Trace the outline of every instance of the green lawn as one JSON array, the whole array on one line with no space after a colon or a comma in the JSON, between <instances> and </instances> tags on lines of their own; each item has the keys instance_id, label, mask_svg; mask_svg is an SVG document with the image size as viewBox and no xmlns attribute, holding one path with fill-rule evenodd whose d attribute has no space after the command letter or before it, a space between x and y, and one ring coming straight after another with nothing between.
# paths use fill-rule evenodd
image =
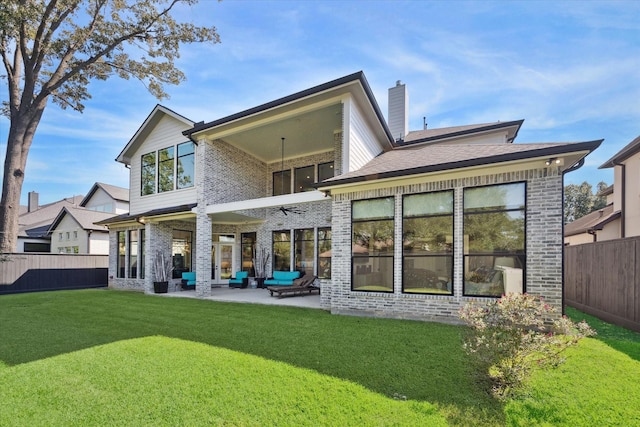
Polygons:
<instances>
[{"instance_id":1,"label":"green lawn","mask_svg":"<svg viewBox=\"0 0 640 427\"><path fill-rule=\"evenodd\" d=\"M461 349L461 327L433 323L337 316L317 310L168 298L108 290L90 290L0 296L0 426L75 425L226 425L247 426L270 425L428 425L640 425L637 410L640 405L640 335L590 319L600 334L571 349L567 363L552 372L537 372L522 398L499 404L484 391ZM583 315L572 310L573 317Z\"/></svg>"}]
</instances>

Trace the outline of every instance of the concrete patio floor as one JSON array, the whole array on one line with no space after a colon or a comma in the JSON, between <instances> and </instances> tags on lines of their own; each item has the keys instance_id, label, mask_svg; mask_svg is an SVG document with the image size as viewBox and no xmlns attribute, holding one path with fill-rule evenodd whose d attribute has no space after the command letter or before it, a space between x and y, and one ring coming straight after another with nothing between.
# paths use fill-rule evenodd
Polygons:
<instances>
[{"instance_id":1,"label":"concrete patio floor","mask_svg":"<svg viewBox=\"0 0 640 427\"><path fill-rule=\"evenodd\" d=\"M279 298L275 296L271 297L268 289L236 288L225 287L213 287L211 290L211 296L202 299L216 301L227 302L246 303L287 306L320 309L320 296L316 294L310 295L287 296ZM163 295L169 297L198 298L194 289L186 291L177 290Z\"/></svg>"}]
</instances>

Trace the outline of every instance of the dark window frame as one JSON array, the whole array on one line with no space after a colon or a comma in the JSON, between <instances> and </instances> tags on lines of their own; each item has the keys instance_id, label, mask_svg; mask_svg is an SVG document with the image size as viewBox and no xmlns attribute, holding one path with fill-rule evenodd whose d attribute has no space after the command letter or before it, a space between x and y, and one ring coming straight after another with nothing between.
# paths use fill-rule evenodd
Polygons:
<instances>
[{"instance_id":1,"label":"dark window frame","mask_svg":"<svg viewBox=\"0 0 640 427\"><path fill-rule=\"evenodd\" d=\"M523 218L523 226L522 230L523 236L523 244L522 253L516 252L503 251L464 253L462 261L463 277L462 289L464 297L500 298L504 292L499 295L494 295L471 293L466 293L466 278L464 273L470 257L511 257L520 259L522 270L522 293L526 293L527 289L526 277L527 269L527 181L514 181L509 182L470 187L463 188L462 207L462 222L463 236L465 235L466 223L466 215L485 215L498 213L517 212L522 212ZM464 205L464 191L469 190L492 187L515 185L520 183L523 187L523 203L522 207L515 208L493 209L482 210L467 212Z\"/></svg>"},{"instance_id":2,"label":"dark window frame","mask_svg":"<svg viewBox=\"0 0 640 427\"><path fill-rule=\"evenodd\" d=\"M396 209L394 196L389 196L385 197L381 197L368 199L352 200L351 203L351 242L350 246L351 250L351 291L356 292L363 292L368 293L372 292L379 293L386 293L391 294L395 292L394 287L395 243L395 219ZM390 255L374 255L367 253L367 255L355 255L353 251L354 239L354 223L385 222L389 222L390 220L392 227L392 234L393 246ZM357 264L356 260L367 260L370 258L391 258L391 277L390 290L374 290L358 289L354 288L355 277L357 272ZM354 220L353 214L354 210L354 205L359 202L363 202L377 200L383 200L388 199L392 200L393 211L390 217L369 219L367 220Z\"/></svg>"},{"instance_id":3,"label":"dark window frame","mask_svg":"<svg viewBox=\"0 0 640 427\"><path fill-rule=\"evenodd\" d=\"M293 232L294 237L293 238L294 260L293 264L295 267L296 271L300 271L301 275L314 273L316 266L316 262L314 253L316 250L316 245L315 232L314 228L304 228L302 229L294 229ZM305 260L311 260L312 265L310 270L308 266L302 266L301 263L302 259L299 257L299 251L302 256L302 249L300 246L308 245L311 241L311 253L310 257L305 257ZM301 238L298 237L302 234ZM309 234L311 238L309 239Z\"/></svg>"},{"instance_id":4,"label":"dark window frame","mask_svg":"<svg viewBox=\"0 0 640 427\"><path fill-rule=\"evenodd\" d=\"M316 262L317 274L318 278L325 279L331 279L331 268L332 256L321 256L322 251L326 250L321 248L322 244L321 242L329 242L329 253L332 249L332 227L318 227L316 231L316 237L317 257ZM321 269L323 262L328 265L327 269ZM324 233L325 238L321 238L321 233ZM326 239L327 233L330 237Z\"/></svg>"},{"instance_id":5,"label":"dark window frame","mask_svg":"<svg viewBox=\"0 0 640 427\"><path fill-rule=\"evenodd\" d=\"M420 295L429 295L454 296L454 270L455 248L455 189L444 190L431 192L406 194L402 195L402 234L403 238L402 259L401 265L402 271L402 282L401 289L403 294ZM425 254L407 255L404 247L405 229L405 219L434 218L442 218L445 217L451 217L451 237L452 239L450 252L446 254L437 254L431 255ZM405 277L406 270L405 261L407 257L414 258L449 258L450 266L450 283L451 287L450 291L445 293L441 292L409 292L405 290L406 275ZM452 201L451 212L446 214L433 214L405 217L405 200L409 197L430 194L437 194L440 193L450 193Z\"/></svg>"}]
</instances>

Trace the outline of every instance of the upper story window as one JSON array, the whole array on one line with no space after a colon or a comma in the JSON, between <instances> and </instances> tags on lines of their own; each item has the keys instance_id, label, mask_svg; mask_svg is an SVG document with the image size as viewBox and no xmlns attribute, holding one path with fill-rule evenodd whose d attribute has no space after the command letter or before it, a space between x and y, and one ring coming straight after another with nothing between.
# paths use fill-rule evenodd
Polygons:
<instances>
[{"instance_id":1,"label":"upper story window","mask_svg":"<svg viewBox=\"0 0 640 427\"><path fill-rule=\"evenodd\" d=\"M314 171L315 167L313 165L295 169L294 180L294 192L299 193L313 190L312 184L314 183Z\"/></svg>"},{"instance_id":2,"label":"upper story window","mask_svg":"<svg viewBox=\"0 0 640 427\"><path fill-rule=\"evenodd\" d=\"M169 148L162 149L158 151L158 192L163 192L172 191L174 188L174 164L175 160L174 153L174 147L167 147Z\"/></svg>"},{"instance_id":3,"label":"upper story window","mask_svg":"<svg viewBox=\"0 0 640 427\"><path fill-rule=\"evenodd\" d=\"M187 142L142 155L141 164L141 196L193 187L195 183L195 151L193 142Z\"/></svg>"},{"instance_id":4,"label":"upper story window","mask_svg":"<svg viewBox=\"0 0 640 427\"><path fill-rule=\"evenodd\" d=\"M195 154L194 145L191 141L177 145L178 156L177 163L177 180L176 185L178 189L187 188L194 186Z\"/></svg>"},{"instance_id":5,"label":"upper story window","mask_svg":"<svg viewBox=\"0 0 640 427\"><path fill-rule=\"evenodd\" d=\"M155 192L156 162L156 152L153 152L142 155L141 174L141 194L142 196L156 193Z\"/></svg>"},{"instance_id":6,"label":"upper story window","mask_svg":"<svg viewBox=\"0 0 640 427\"><path fill-rule=\"evenodd\" d=\"M323 163L318 165L318 182L321 182L334 176L335 175L334 170L334 163L333 161L331 162Z\"/></svg>"},{"instance_id":7,"label":"upper story window","mask_svg":"<svg viewBox=\"0 0 640 427\"><path fill-rule=\"evenodd\" d=\"M284 170L284 171L273 172L273 195L276 196L291 193L291 170Z\"/></svg>"},{"instance_id":8,"label":"upper story window","mask_svg":"<svg viewBox=\"0 0 640 427\"><path fill-rule=\"evenodd\" d=\"M334 162L328 162L315 165L312 165L296 168L293 174L293 190L292 187L292 170L288 169L283 171L277 171L273 173L273 195L276 196L286 194L305 192L314 190L313 183L322 181L334 176ZM317 176L316 173L316 167L317 165Z\"/></svg>"}]
</instances>

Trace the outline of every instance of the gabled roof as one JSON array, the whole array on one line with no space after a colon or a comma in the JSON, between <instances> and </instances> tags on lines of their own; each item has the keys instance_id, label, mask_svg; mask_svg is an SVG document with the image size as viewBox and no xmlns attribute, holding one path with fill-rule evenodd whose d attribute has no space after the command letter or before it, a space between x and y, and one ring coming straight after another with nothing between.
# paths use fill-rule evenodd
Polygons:
<instances>
[{"instance_id":1,"label":"gabled roof","mask_svg":"<svg viewBox=\"0 0 640 427\"><path fill-rule=\"evenodd\" d=\"M625 160L636 153L640 152L640 136L638 136L626 146L612 157L604 163L599 167L600 169L613 167L617 164Z\"/></svg>"},{"instance_id":2,"label":"gabled roof","mask_svg":"<svg viewBox=\"0 0 640 427\"><path fill-rule=\"evenodd\" d=\"M48 230L49 234L53 232L64 218L64 217L68 215L74 219L79 224L82 229L96 231L109 231L104 225L97 225L94 223L113 217L115 214L90 210L84 208L64 207L60 212L51 225Z\"/></svg>"},{"instance_id":3,"label":"gabled roof","mask_svg":"<svg viewBox=\"0 0 640 427\"><path fill-rule=\"evenodd\" d=\"M129 202L129 189L112 185L96 182L84 198L80 204L81 207L85 207L90 200L98 189L100 188L104 191L113 199L117 201Z\"/></svg>"},{"instance_id":4,"label":"gabled roof","mask_svg":"<svg viewBox=\"0 0 640 427\"><path fill-rule=\"evenodd\" d=\"M78 206L83 199L83 196L79 195L47 204L39 206L38 209L32 212L27 212L19 216L18 221L19 226L18 237L34 237L34 234L39 234L40 232L34 229L42 229L45 235L50 225L59 213L62 208Z\"/></svg>"},{"instance_id":5,"label":"gabled roof","mask_svg":"<svg viewBox=\"0 0 640 427\"><path fill-rule=\"evenodd\" d=\"M398 144L402 146L412 144L427 142L443 142L447 139L468 136L501 129L507 129L512 128L510 134L508 142L512 142L516 137L518 132L524 121L525 120L517 120L517 121L485 123L451 127L428 129L415 131L411 131L405 137L403 142Z\"/></svg>"},{"instance_id":6,"label":"gabled roof","mask_svg":"<svg viewBox=\"0 0 640 427\"><path fill-rule=\"evenodd\" d=\"M555 143L495 144L488 145L472 144L431 144L414 148L398 149L383 153L359 169L324 181L316 186L320 188L336 185L434 172L458 169L540 157L548 157L577 152L590 152L594 150L601 144L602 140L574 143Z\"/></svg>"},{"instance_id":7,"label":"gabled roof","mask_svg":"<svg viewBox=\"0 0 640 427\"><path fill-rule=\"evenodd\" d=\"M166 115L182 122L187 126L193 126L194 122L191 120L159 104L157 104L115 160L125 164L130 164L131 157L128 155L131 150L137 148L140 143L146 138L158 123L162 117Z\"/></svg>"},{"instance_id":8,"label":"gabled roof","mask_svg":"<svg viewBox=\"0 0 640 427\"><path fill-rule=\"evenodd\" d=\"M590 213L574 221L565 225L564 232L564 236L570 236L590 232L588 231L602 230L606 224L622 216L620 211L614 212L612 203L601 209Z\"/></svg>"},{"instance_id":9,"label":"gabled roof","mask_svg":"<svg viewBox=\"0 0 640 427\"><path fill-rule=\"evenodd\" d=\"M387 136L389 143L393 145L394 141L385 119L380 109L362 70L358 72L333 80L260 105L207 123L201 122L196 124L193 128L182 133L191 138L193 134L241 119L301 100L328 91L347 85L355 83L360 84L384 132Z\"/></svg>"}]
</instances>

